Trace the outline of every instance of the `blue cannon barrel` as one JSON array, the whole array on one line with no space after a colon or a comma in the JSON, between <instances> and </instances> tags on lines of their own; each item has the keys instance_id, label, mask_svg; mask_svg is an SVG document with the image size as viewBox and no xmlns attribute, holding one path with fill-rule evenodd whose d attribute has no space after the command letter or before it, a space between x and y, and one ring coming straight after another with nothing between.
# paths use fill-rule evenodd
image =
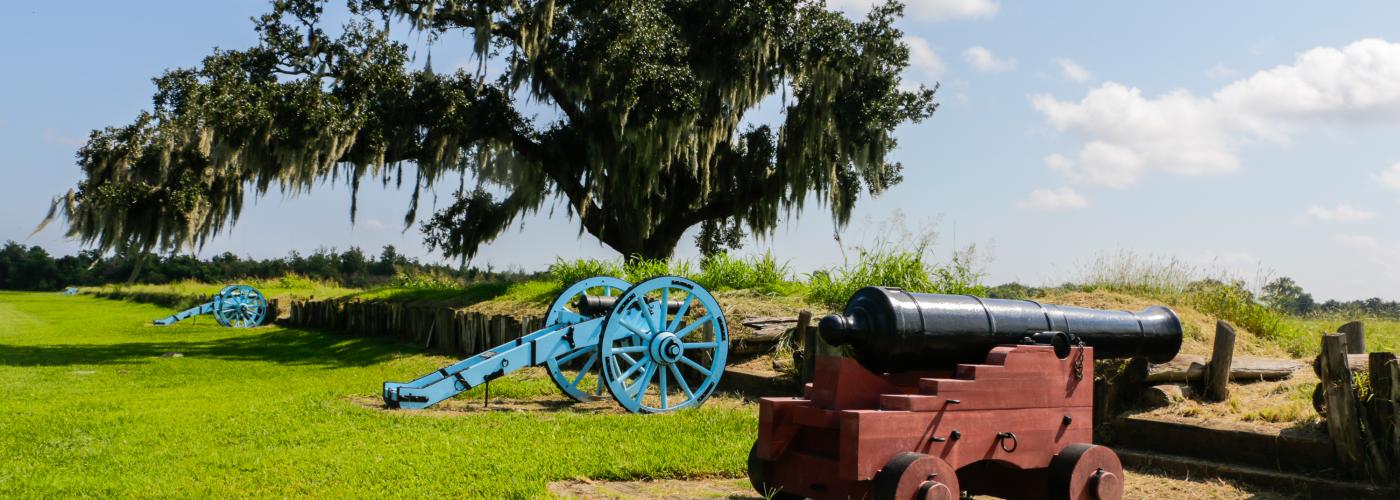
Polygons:
<instances>
[{"instance_id":1,"label":"blue cannon barrel","mask_svg":"<svg viewBox=\"0 0 1400 500\"><path fill-rule=\"evenodd\" d=\"M842 314L827 316L818 324L821 335L829 344L850 347L861 364L879 373L944 368L960 363L982 363L990 349L1002 344L1049 343L1058 336L1061 344L1066 337L1045 332L1060 332L1093 348L1097 359L1144 357L1157 364L1169 361L1178 353L1182 340L1182 326L1176 314L1166 307L1156 306L1137 312L1103 310L1046 304L1025 300L986 299L971 296L913 293L894 288L868 287L858 291L849 299Z\"/></svg>"}]
</instances>

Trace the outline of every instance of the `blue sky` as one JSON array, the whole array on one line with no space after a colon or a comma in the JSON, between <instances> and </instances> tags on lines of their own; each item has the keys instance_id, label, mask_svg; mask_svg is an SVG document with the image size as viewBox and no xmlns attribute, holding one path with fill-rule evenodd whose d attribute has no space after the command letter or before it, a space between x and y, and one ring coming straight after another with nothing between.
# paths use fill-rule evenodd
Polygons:
<instances>
[{"instance_id":1,"label":"blue sky","mask_svg":"<svg viewBox=\"0 0 1400 500\"><path fill-rule=\"evenodd\" d=\"M905 165L905 182L877 199L863 199L842 239L849 246L881 237L881 222L900 212L910 228L936 227L938 256L975 242L983 252L989 281L1052 284L1075 278L1098 255L1125 252L1156 255L1253 279L1262 272L1293 277L1321 298L1400 297L1400 144L1400 3L1375 1L1320 5L1300 2L1012 2L985 0L912 1L902 23L916 60L906 76L912 81L942 83L940 111L929 121L900 128L901 147L893 156ZM214 47L243 48L256 42L249 18L267 10L265 1L153 1L32 4L7 10L7 29L0 32L0 172L0 237L43 246L56 254L78 250L56 225L29 239L51 196L64 192L79 179L72 155L91 129L127 123L151 102L151 78L168 68L194 65ZM415 228L401 231L408 193L374 188L362 191L358 224L350 225L348 188L333 187L291 199L275 194L249 203L236 227L199 252L205 256L225 251L260 257L280 256L292 249L359 246L374 253L386 243L433 261ZM482 250L474 264L540 269L559 256L612 257L614 253L547 208ZM834 264L843 258L827 213L811 207L767 239L747 242L745 253L772 249L800 272ZM461 40L449 39L431 49L435 68L469 63ZM838 0L830 3L853 14L865 11L871 0ZM687 237L678 255L694 256Z\"/></svg>"}]
</instances>

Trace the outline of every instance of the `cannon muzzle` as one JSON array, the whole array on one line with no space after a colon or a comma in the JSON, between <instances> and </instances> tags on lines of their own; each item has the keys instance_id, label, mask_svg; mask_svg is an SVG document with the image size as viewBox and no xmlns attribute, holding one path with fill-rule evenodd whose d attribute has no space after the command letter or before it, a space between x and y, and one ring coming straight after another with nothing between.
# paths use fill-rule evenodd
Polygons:
<instances>
[{"instance_id":1,"label":"cannon muzzle","mask_svg":"<svg viewBox=\"0 0 1400 500\"><path fill-rule=\"evenodd\" d=\"M1061 357L1068 354L1071 346L1080 342L1093 348L1097 359L1144 357L1155 363L1163 363L1175 357L1182 342L1182 325L1175 313L1166 307L1156 306L1137 312L1103 310L1046 304L1025 300L986 299L971 296L913 293L894 288L868 287L856 292L847 303L843 313L824 317L818 325L821 335L829 344L850 346L859 362L877 373L944 368L960 363L981 363L994 347L1007 344L1044 344L1054 346Z\"/></svg>"}]
</instances>

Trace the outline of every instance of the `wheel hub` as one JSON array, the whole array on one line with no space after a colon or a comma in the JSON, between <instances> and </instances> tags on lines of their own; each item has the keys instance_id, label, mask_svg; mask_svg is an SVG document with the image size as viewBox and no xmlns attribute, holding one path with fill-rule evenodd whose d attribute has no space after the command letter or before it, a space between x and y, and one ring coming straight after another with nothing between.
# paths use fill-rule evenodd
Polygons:
<instances>
[{"instance_id":1,"label":"wheel hub","mask_svg":"<svg viewBox=\"0 0 1400 500\"><path fill-rule=\"evenodd\" d=\"M685 352L685 349L681 341L677 336L670 332L662 332L652 337L649 344L649 352L652 358L663 365L670 365L679 361Z\"/></svg>"}]
</instances>

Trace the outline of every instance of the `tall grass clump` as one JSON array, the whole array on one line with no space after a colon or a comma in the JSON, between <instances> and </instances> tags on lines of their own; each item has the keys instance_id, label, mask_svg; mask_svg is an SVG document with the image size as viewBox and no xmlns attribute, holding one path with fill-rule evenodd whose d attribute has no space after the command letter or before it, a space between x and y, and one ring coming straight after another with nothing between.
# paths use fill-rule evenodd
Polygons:
<instances>
[{"instance_id":1,"label":"tall grass clump","mask_svg":"<svg viewBox=\"0 0 1400 500\"><path fill-rule=\"evenodd\" d=\"M787 263L781 262L770 252L745 258L733 257L726 253L720 253L703 258L700 263L700 271L694 278L698 283L710 290L742 289L753 289L762 292L776 292L786 290L792 284L790 278L791 274Z\"/></svg>"},{"instance_id":2,"label":"tall grass clump","mask_svg":"<svg viewBox=\"0 0 1400 500\"><path fill-rule=\"evenodd\" d=\"M635 284L654 277L668 275L694 279L695 275L691 264L688 260L678 259L634 259L623 264L623 278L629 282Z\"/></svg>"},{"instance_id":3,"label":"tall grass clump","mask_svg":"<svg viewBox=\"0 0 1400 500\"><path fill-rule=\"evenodd\" d=\"M926 246L904 247L881 245L874 248L859 248L856 262L812 273L809 282L808 300L834 308L840 307L859 289L869 286L882 286L895 287L914 292L985 295L986 289L981 283L982 273L977 269L975 246L955 253L949 262L941 265L930 261Z\"/></svg>"},{"instance_id":4,"label":"tall grass clump","mask_svg":"<svg viewBox=\"0 0 1400 500\"><path fill-rule=\"evenodd\" d=\"M566 260L558 257L554 263L548 267L547 274L550 278L564 286L595 276L623 276L623 271L618 262L609 260L585 259Z\"/></svg>"},{"instance_id":5,"label":"tall grass clump","mask_svg":"<svg viewBox=\"0 0 1400 500\"><path fill-rule=\"evenodd\" d=\"M656 276L670 275L694 278L696 274L690 262L682 259L636 259L629 261L589 259L566 260L561 258L550 266L546 274L552 280L558 282L562 287L584 279L597 276L607 276L618 277L634 284Z\"/></svg>"}]
</instances>

